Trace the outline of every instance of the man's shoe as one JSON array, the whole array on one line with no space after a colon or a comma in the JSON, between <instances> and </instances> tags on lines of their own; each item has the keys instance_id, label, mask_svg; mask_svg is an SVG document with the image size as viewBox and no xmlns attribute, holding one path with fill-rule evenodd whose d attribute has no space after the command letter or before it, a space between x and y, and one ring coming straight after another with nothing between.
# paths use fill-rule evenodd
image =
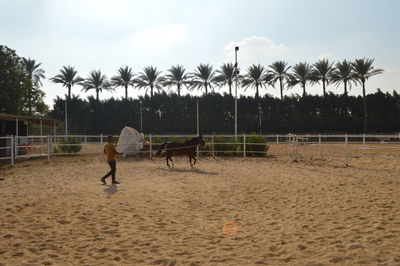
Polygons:
<instances>
[{"instance_id":1,"label":"man's shoe","mask_svg":"<svg viewBox=\"0 0 400 266\"><path fill-rule=\"evenodd\" d=\"M112 184L120 184L120 182L116 181L112 181Z\"/></svg>"},{"instance_id":2,"label":"man's shoe","mask_svg":"<svg viewBox=\"0 0 400 266\"><path fill-rule=\"evenodd\" d=\"M106 184L105 178L104 177L99 180L104 184Z\"/></svg>"}]
</instances>

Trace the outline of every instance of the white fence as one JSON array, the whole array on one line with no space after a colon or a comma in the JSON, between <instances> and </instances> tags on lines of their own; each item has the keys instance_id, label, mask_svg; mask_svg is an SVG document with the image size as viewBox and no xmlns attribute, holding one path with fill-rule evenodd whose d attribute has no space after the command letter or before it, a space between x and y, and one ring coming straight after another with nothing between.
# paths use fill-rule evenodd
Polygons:
<instances>
[{"instance_id":1,"label":"white fence","mask_svg":"<svg viewBox=\"0 0 400 266\"><path fill-rule=\"evenodd\" d=\"M203 135L207 145L197 148L197 156L238 156L242 157L257 156L287 156L296 161L300 157L333 157L341 159L344 165L348 165L349 159L364 156L395 160L400 160L400 135L314 135L309 134L301 135L288 134L282 135L238 135L237 139L232 135ZM103 146L106 140L106 136L100 135L53 135L51 136L38 136L0 137L0 163L13 165L15 161L26 158L45 157L49 162L53 156L69 154L97 154L103 158ZM144 149L140 152L142 156L152 157L154 152L159 149L161 143L169 140L182 141L195 135L145 135ZM74 139L76 143L65 142L67 138Z\"/></svg>"}]
</instances>

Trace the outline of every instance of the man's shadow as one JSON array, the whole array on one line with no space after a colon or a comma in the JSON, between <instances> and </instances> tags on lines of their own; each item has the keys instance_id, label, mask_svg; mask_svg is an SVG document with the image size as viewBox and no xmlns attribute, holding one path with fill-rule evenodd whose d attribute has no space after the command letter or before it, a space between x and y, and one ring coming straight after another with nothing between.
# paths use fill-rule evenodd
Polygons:
<instances>
[{"instance_id":1,"label":"man's shadow","mask_svg":"<svg viewBox=\"0 0 400 266\"><path fill-rule=\"evenodd\" d=\"M118 191L117 185L115 184L110 184L112 185L107 185L108 187L104 189L104 192L108 193L109 195L113 195L117 193Z\"/></svg>"}]
</instances>

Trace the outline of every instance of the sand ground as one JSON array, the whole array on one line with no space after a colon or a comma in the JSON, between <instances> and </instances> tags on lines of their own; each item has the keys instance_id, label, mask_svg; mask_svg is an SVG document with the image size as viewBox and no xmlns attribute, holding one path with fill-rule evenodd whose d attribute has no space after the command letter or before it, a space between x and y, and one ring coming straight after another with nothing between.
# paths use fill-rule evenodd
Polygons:
<instances>
[{"instance_id":1,"label":"sand ground","mask_svg":"<svg viewBox=\"0 0 400 266\"><path fill-rule=\"evenodd\" d=\"M0 182L0 264L113 265L125 264L136 265L255 265L259 264L276 265L400 265L400 162L366 158L351 159L349 168L321 159L301 159L295 164L287 158L201 158L193 171L184 158L176 159L175 169L167 169L163 158L147 159L129 158L117 162L119 185L101 185L98 178L108 170L106 163L97 156L66 156L54 158L49 164L44 160L32 160L1 169L0 174L5 180ZM233 235L223 235L222 228L227 221L236 223L238 231Z\"/></svg>"}]
</instances>

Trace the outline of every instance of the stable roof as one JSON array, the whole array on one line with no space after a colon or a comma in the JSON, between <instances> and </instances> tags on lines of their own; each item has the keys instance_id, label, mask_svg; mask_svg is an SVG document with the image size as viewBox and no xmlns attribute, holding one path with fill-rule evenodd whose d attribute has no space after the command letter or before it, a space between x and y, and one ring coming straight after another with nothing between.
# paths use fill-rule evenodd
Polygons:
<instances>
[{"instance_id":1,"label":"stable roof","mask_svg":"<svg viewBox=\"0 0 400 266\"><path fill-rule=\"evenodd\" d=\"M25 121L31 123L38 124L42 123L42 125L56 126L60 125L61 122L57 120L53 119L38 117L34 117L18 115L13 115L2 113L0 113L0 120L15 121L18 119L20 121Z\"/></svg>"}]
</instances>

